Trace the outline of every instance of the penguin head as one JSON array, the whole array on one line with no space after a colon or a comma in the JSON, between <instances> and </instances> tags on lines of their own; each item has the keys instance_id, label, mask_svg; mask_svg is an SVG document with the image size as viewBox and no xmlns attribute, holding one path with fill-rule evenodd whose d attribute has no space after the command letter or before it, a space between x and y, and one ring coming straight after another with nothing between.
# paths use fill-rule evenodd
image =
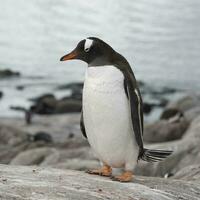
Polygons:
<instances>
[{"instance_id":1,"label":"penguin head","mask_svg":"<svg viewBox=\"0 0 200 200\"><path fill-rule=\"evenodd\" d=\"M86 39L80 41L74 50L68 54L63 56L60 60L60 61L64 61L76 59L81 60L87 63L89 64L87 65L105 65L111 63L112 57L113 52L114 54L114 50L106 43L102 40L98 38L92 37L90 37Z\"/></svg>"}]
</instances>

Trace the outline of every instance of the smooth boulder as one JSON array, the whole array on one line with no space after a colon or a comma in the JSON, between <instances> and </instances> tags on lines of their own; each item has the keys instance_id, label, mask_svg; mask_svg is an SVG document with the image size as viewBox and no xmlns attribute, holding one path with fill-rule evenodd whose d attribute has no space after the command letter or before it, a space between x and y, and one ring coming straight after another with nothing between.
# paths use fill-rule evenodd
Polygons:
<instances>
[{"instance_id":1,"label":"smooth boulder","mask_svg":"<svg viewBox=\"0 0 200 200\"><path fill-rule=\"evenodd\" d=\"M160 120L150 124L146 125L144 131L144 141L149 143L164 142L171 141L179 139L183 136L189 125L188 121L184 118L180 118L180 119L176 121L164 120Z\"/></svg>"}]
</instances>

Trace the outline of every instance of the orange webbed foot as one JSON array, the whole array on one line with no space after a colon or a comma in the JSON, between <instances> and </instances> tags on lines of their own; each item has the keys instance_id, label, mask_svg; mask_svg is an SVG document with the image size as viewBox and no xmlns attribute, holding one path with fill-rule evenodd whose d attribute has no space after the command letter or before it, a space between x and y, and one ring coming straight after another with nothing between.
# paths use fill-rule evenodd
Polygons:
<instances>
[{"instance_id":1,"label":"orange webbed foot","mask_svg":"<svg viewBox=\"0 0 200 200\"><path fill-rule=\"evenodd\" d=\"M86 173L90 174L103 176L110 177L112 173L112 168L110 166L106 165L103 166L103 167L99 169L87 170Z\"/></svg>"},{"instance_id":2,"label":"orange webbed foot","mask_svg":"<svg viewBox=\"0 0 200 200\"><path fill-rule=\"evenodd\" d=\"M125 182L131 182L133 178L133 173L131 171L127 171L122 174L117 176L112 177L113 182L114 181Z\"/></svg>"}]
</instances>

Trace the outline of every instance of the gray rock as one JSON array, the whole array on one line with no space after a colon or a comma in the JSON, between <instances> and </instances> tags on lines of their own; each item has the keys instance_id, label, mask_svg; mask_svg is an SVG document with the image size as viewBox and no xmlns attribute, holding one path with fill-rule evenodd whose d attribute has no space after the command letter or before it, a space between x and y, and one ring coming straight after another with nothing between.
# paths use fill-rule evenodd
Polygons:
<instances>
[{"instance_id":1,"label":"gray rock","mask_svg":"<svg viewBox=\"0 0 200 200\"><path fill-rule=\"evenodd\" d=\"M193 181L199 182L200 178L200 165L191 165L187 166L182 169L175 174L174 178L188 181L192 181L195 182Z\"/></svg>"},{"instance_id":2,"label":"gray rock","mask_svg":"<svg viewBox=\"0 0 200 200\"><path fill-rule=\"evenodd\" d=\"M28 150L30 151L33 149L45 146L52 146L52 143L47 143L43 141L30 141L30 137L34 138L34 133L33 136L32 136L28 133L24 132L27 131L25 127L26 127L21 120L21 122L18 127L17 122L17 120L13 120L8 119L6 124L1 118L0 129L0 139L1 137L0 144L0 163L4 163L7 164L9 163L20 154L22 154ZM29 163L30 159L34 159L35 153L33 157L31 153L26 157L27 161L23 161L22 163L27 164L31 164L33 163ZM25 128L23 130L22 126L23 127Z\"/></svg>"},{"instance_id":3,"label":"gray rock","mask_svg":"<svg viewBox=\"0 0 200 200\"><path fill-rule=\"evenodd\" d=\"M188 128L189 124L185 118L181 118L177 121L163 120L157 121L151 124L145 126L144 135L144 141L149 143L162 142L170 141L178 139L180 139Z\"/></svg>"},{"instance_id":4,"label":"gray rock","mask_svg":"<svg viewBox=\"0 0 200 200\"><path fill-rule=\"evenodd\" d=\"M182 111L176 108L167 108L169 109L165 109L162 113L160 117L160 119L166 119L166 120L176 116L183 116L183 115Z\"/></svg>"},{"instance_id":5,"label":"gray rock","mask_svg":"<svg viewBox=\"0 0 200 200\"><path fill-rule=\"evenodd\" d=\"M15 146L21 143L22 143L27 140L27 134L19 129L18 129L13 126L5 125L1 123L0 124L0 144L2 145L6 145Z\"/></svg>"},{"instance_id":6,"label":"gray rock","mask_svg":"<svg viewBox=\"0 0 200 200\"><path fill-rule=\"evenodd\" d=\"M0 99L3 98L4 93L1 91L0 92Z\"/></svg>"},{"instance_id":7,"label":"gray rock","mask_svg":"<svg viewBox=\"0 0 200 200\"><path fill-rule=\"evenodd\" d=\"M0 143L0 163L8 163L12 160L13 163L30 164L35 164L48 166L77 169L81 170L94 167L98 162L92 153L87 141L83 137L80 132L79 124L80 116L79 114L68 114L66 115L40 116L35 117L31 125L27 125L20 119L16 119L12 118L8 119L1 119L2 126L10 127L10 132L14 132L17 130L21 130L16 133L9 133L5 132L2 136L3 140ZM182 138L172 141L145 145L145 147L153 149L163 149L174 150L174 153L167 159L159 163L148 163L140 161L134 172L136 174L150 176L158 176L162 177L167 173L171 173L175 174L183 168L193 164L197 165L200 164L200 116L193 120L192 122ZM35 143L27 143L25 132L29 132L31 135L39 131L48 132L52 136L54 143L49 146L47 144ZM23 152L29 152L25 158L28 159L22 163L19 156L20 154L23 159ZM40 151L45 144L47 150ZM167 129L169 125L164 123L163 127ZM37 155L35 159L30 158L33 154ZM73 132L73 138L68 136ZM15 138L14 134L18 137L12 141L12 138ZM55 154L53 149L56 149Z\"/></svg>"},{"instance_id":8,"label":"gray rock","mask_svg":"<svg viewBox=\"0 0 200 200\"><path fill-rule=\"evenodd\" d=\"M147 200L181 200L179 199L188 200L195 200L199 199L200 193L200 186L199 181L193 183L189 181L144 177L135 177L132 183L124 183L114 182L108 178L90 175L83 172L65 170L61 170L49 168L28 167L16 166L10 166L0 165L0 195L1 199L12 200L10 199L21 200L36 200L41 199L64 200L68 199L73 200L78 200L111 199L115 200L119 199L128 200L134 199Z\"/></svg>"},{"instance_id":9,"label":"gray rock","mask_svg":"<svg viewBox=\"0 0 200 200\"><path fill-rule=\"evenodd\" d=\"M45 94L41 96L34 99L35 102L34 105L33 104L30 109L33 113L42 114L40 115L45 114L53 114L55 110L57 102L57 100L54 95L50 94Z\"/></svg>"},{"instance_id":10,"label":"gray rock","mask_svg":"<svg viewBox=\"0 0 200 200\"><path fill-rule=\"evenodd\" d=\"M145 114L149 114L156 105L157 107L157 105L153 103L143 102L143 113Z\"/></svg>"},{"instance_id":11,"label":"gray rock","mask_svg":"<svg viewBox=\"0 0 200 200\"><path fill-rule=\"evenodd\" d=\"M6 78L15 77L19 77L20 75L20 73L18 72L13 71L9 69L2 69L4 70L0 70L0 78Z\"/></svg>"},{"instance_id":12,"label":"gray rock","mask_svg":"<svg viewBox=\"0 0 200 200\"><path fill-rule=\"evenodd\" d=\"M0 124L0 129L2 125L3 126L10 127L13 131L18 130L19 135L20 137L21 132L25 133L29 133L33 135L35 135L35 133L42 132L40 131L50 134L53 140L56 144L59 143L65 145L71 145L76 146L76 144L79 145L86 145L87 141L83 138L81 133L79 124L80 122L80 114L73 113L73 114L51 115L45 115L39 116L39 115L34 117L31 124L27 125L22 118L0 118L1 123ZM74 133L75 138L70 138L72 139L68 140L69 135L71 134Z\"/></svg>"},{"instance_id":13,"label":"gray rock","mask_svg":"<svg viewBox=\"0 0 200 200\"><path fill-rule=\"evenodd\" d=\"M29 100L34 102L38 102L42 101L46 99L55 99L55 96L51 93L48 93L41 95L37 97L29 99Z\"/></svg>"},{"instance_id":14,"label":"gray rock","mask_svg":"<svg viewBox=\"0 0 200 200\"><path fill-rule=\"evenodd\" d=\"M30 107L30 109L33 113L42 114L40 115L54 114L71 113L76 112L80 112L82 107L82 101L73 97L67 97L60 99L56 99L54 95L50 94L46 94L39 97L33 99L35 103Z\"/></svg>"},{"instance_id":15,"label":"gray rock","mask_svg":"<svg viewBox=\"0 0 200 200\"><path fill-rule=\"evenodd\" d=\"M70 98L67 98L57 101L56 108L55 106L54 114L66 113L81 112L82 107L82 103L81 100L78 100Z\"/></svg>"},{"instance_id":16,"label":"gray rock","mask_svg":"<svg viewBox=\"0 0 200 200\"><path fill-rule=\"evenodd\" d=\"M76 170L85 171L89 169L96 169L100 167L99 161L97 160L90 160L75 158L71 159L68 159L66 160L62 163L63 162L53 165L50 166L57 168L66 169Z\"/></svg>"},{"instance_id":17,"label":"gray rock","mask_svg":"<svg viewBox=\"0 0 200 200\"><path fill-rule=\"evenodd\" d=\"M25 86L23 85L17 85L16 88L17 90L21 91L25 89Z\"/></svg>"},{"instance_id":18,"label":"gray rock","mask_svg":"<svg viewBox=\"0 0 200 200\"><path fill-rule=\"evenodd\" d=\"M0 162L5 164L9 163L12 158L14 157L20 152L26 149L29 144L28 145L27 138L27 134L14 126L4 125L1 121L0 126Z\"/></svg>"},{"instance_id":19,"label":"gray rock","mask_svg":"<svg viewBox=\"0 0 200 200\"><path fill-rule=\"evenodd\" d=\"M189 95L179 99L178 101L170 103L168 106L168 108L175 108L181 110L183 112L184 112L190 109L195 107L200 106L200 95L198 94L191 94Z\"/></svg>"},{"instance_id":20,"label":"gray rock","mask_svg":"<svg viewBox=\"0 0 200 200\"><path fill-rule=\"evenodd\" d=\"M53 141L52 136L48 133L41 131L38 132L33 135L30 134L29 136L29 140L33 142L42 141L48 143L52 143Z\"/></svg>"},{"instance_id":21,"label":"gray rock","mask_svg":"<svg viewBox=\"0 0 200 200\"><path fill-rule=\"evenodd\" d=\"M176 141L147 145L145 146L151 149L167 149L172 150L174 151L172 155L168 158L161 162L155 163L149 163L139 162L139 163L135 170L135 173L140 175L155 176L159 176L163 177L166 173L171 173L175 174L180 170L183 168L192 164L197 165L195 164L200 164L200 116L199 116L192 122L189 128L181 139Z\"/></svg>"},{"instance_id":22,"label":"gray rock","mask_svg":"<svg viewBox=\"0 0 200 200\"><path fill-rule=\"evenodd\" d=\"M184 115L189 122L191 122L200 115L200 106L199 106L192 108L186 111Z\"/></svg>"},{"instance_id":23,"label":"gray rock","mask_svg":"<svg viewBox=\"0 0 200 200\"><path fill-rule=\"evenodd\" d=\"M47 165L47 163L55 163L58 161L59 157L59 152L54 148L42 147L44 148L39 148L31 149L24 151L18 154L10 163L12 165L39 165L43 163L45 165Z\"/></svg>"},{"instance_id":24,"label":"gray rock","mask_svg":"<svg viewBox=\"0 0 200 200\"><path fill-rule=\"evenodd\" d=\"M88 160L94 160L95 158L95 157L90 147L89 146L85 146L75 147L70 146L70 148L66 148L60 149L60 158L62 159L61 162L65 161L64 160L76 158Z\"/></svg>"}]
</instances>

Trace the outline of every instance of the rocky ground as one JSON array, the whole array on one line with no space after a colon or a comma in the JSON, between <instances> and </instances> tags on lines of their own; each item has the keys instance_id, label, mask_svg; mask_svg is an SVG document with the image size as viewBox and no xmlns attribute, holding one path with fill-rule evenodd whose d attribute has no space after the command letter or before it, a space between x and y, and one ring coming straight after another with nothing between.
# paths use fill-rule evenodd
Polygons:
<instances>
[{"instance_id":1,"label":"rocky ground","mask_svg":"<svg viewBox=\"0 0 200 200\"><path fill-rule=\"evenodd\" d=\"M33 118L32 124L28 125L21 119L1 119L0 128L1 145L0 158L0 162L8 165L0 165L0 199L75 199L148 199L171 200L176 199L189 200L187 199L195 200L200 199L200 133L200 113L197 112L198 105L196 109L193 107L185 111L184 116L177 119L163 119L146 126L145 131L145 135L152 134L156 141L146 144L149 148L170 149L174 150L173 155L162 163L150 163L140 162L135 170L135 177L132 183L125 184L113 182L108 178L104 178L85 174L84 172L72 171L68 169L79 170L83 170L98 167L99 163L91 151L86 140L82 136L79 129L79 114L70 114L46 116L37 116ZM179 137L174 140L174 134L169 130L178 130L182 122L187 120L187 126ZM20 167L17 165L33 165L36 167ZM163 141L162 136L164 136L168 141ZM147 176L141 178L139 175ZM169 128L173 125L173 129ZM161 131L167 129L168 131Z\"/></svg>"},{"instance_id":2,"label":"rocky ground","mask_svg":"<svg viewBox=\"0 0 200 200\"><path fill-rule=\"evenodd\" d=\"M196 200L200 199L200 183L199 179L194 179L197 175L192 175L186 178L167 179L152 177L146 177L136 176L132 183L124 183L114 182L107 178L89 175L83 172L76 171L55 169L46 167L33 167L11 166L0 165L0 199L13 200L39 200L37 199L46 200L44 199L53 200L96 200L94 199L103 200L107 199L114 200L187 200Z\"/></svg>"},{"instance_id":3,"label":"rocky ground","mask_svg":"<svg viewBox=\"0 0 200 200\"><path fill-rule=\"evenodd\" d=\"M6 164L51 166L59 168L84 170L88 168L92 168L98 166L98 162L90 150L87 140L84 139L80 132L79 125L80 114L74 114L72 114L35 116L31 124L26 124L23 119L15 118L1 118L0 123L1 150L0 155L0 162ZM168 173L172 175L177 173L179 170L192 164L200 164L200 149L199 145L200 139L200 97L196 95L185 97L173 103L166 107L163 113L170 113L168 117L160 119L153 123L145 125L144 141L149 148L171 149L175 151L172 156L161 163L147 164L141 161L135 171L136 174L151 176L163 176ZM175 112L171 112L174 108Z\"/></svg>"},{"instance_id":4,"label":"rocky ground","mask_svg":"<svg viewBox=\"0 0 200 200\"><path fill-rule=\"evenodd\" d=\"M172 95L178 91L167 88L159 90L148 88L145 84L140 82L142 92L145 97L150 96L152 101L145 100L145 107L144 112L147 114L158 107L162 109L160 117L153 122L146 121L145 125L144 138L145 146L149 148L174 150L174 153L169 158L159 163L147 163L140 161L134 172L136 176L132 183L128 184L124 184L114 183L107 179L86 175L82 172L62 171L63 170L77 170L81 171L98 167L99 163L95 156L91 151L87 141L81 134L79 126L81 103L82 83L69 84L60 86L57 89L71 90L70 96L57 100L53 94L46 94L36 98L31 99L34 103L29 109L25 108L14 107L14 109L25 111L25 118L0 118L0 163L5 165L0 166L0 195L1 199L28 199L28 190L33 192L32 199L62 199L66 197L66 192L71 195L70 198L75 200L83 194L83 199L122 199L142 199L200 199L200 110L200 94L188 94L178 100L168 102L166 95ZM37 166L40 173L35 176L34 168L28 167L17 167L18 165ZM55 178L58 174L66 179L59 180ZM15 189L13 193L7 193L11 187ZM54 184L56 193L50 190ZM84 182L88 186L85 188L81 187ZM46 191L50 191L51 197L46 194ZM35 184L30 185L31 180L35 181ZM118 192L122 188L125 192ZM90 187L92 192L88 192Z\"/></svg>"}]
</instances>

